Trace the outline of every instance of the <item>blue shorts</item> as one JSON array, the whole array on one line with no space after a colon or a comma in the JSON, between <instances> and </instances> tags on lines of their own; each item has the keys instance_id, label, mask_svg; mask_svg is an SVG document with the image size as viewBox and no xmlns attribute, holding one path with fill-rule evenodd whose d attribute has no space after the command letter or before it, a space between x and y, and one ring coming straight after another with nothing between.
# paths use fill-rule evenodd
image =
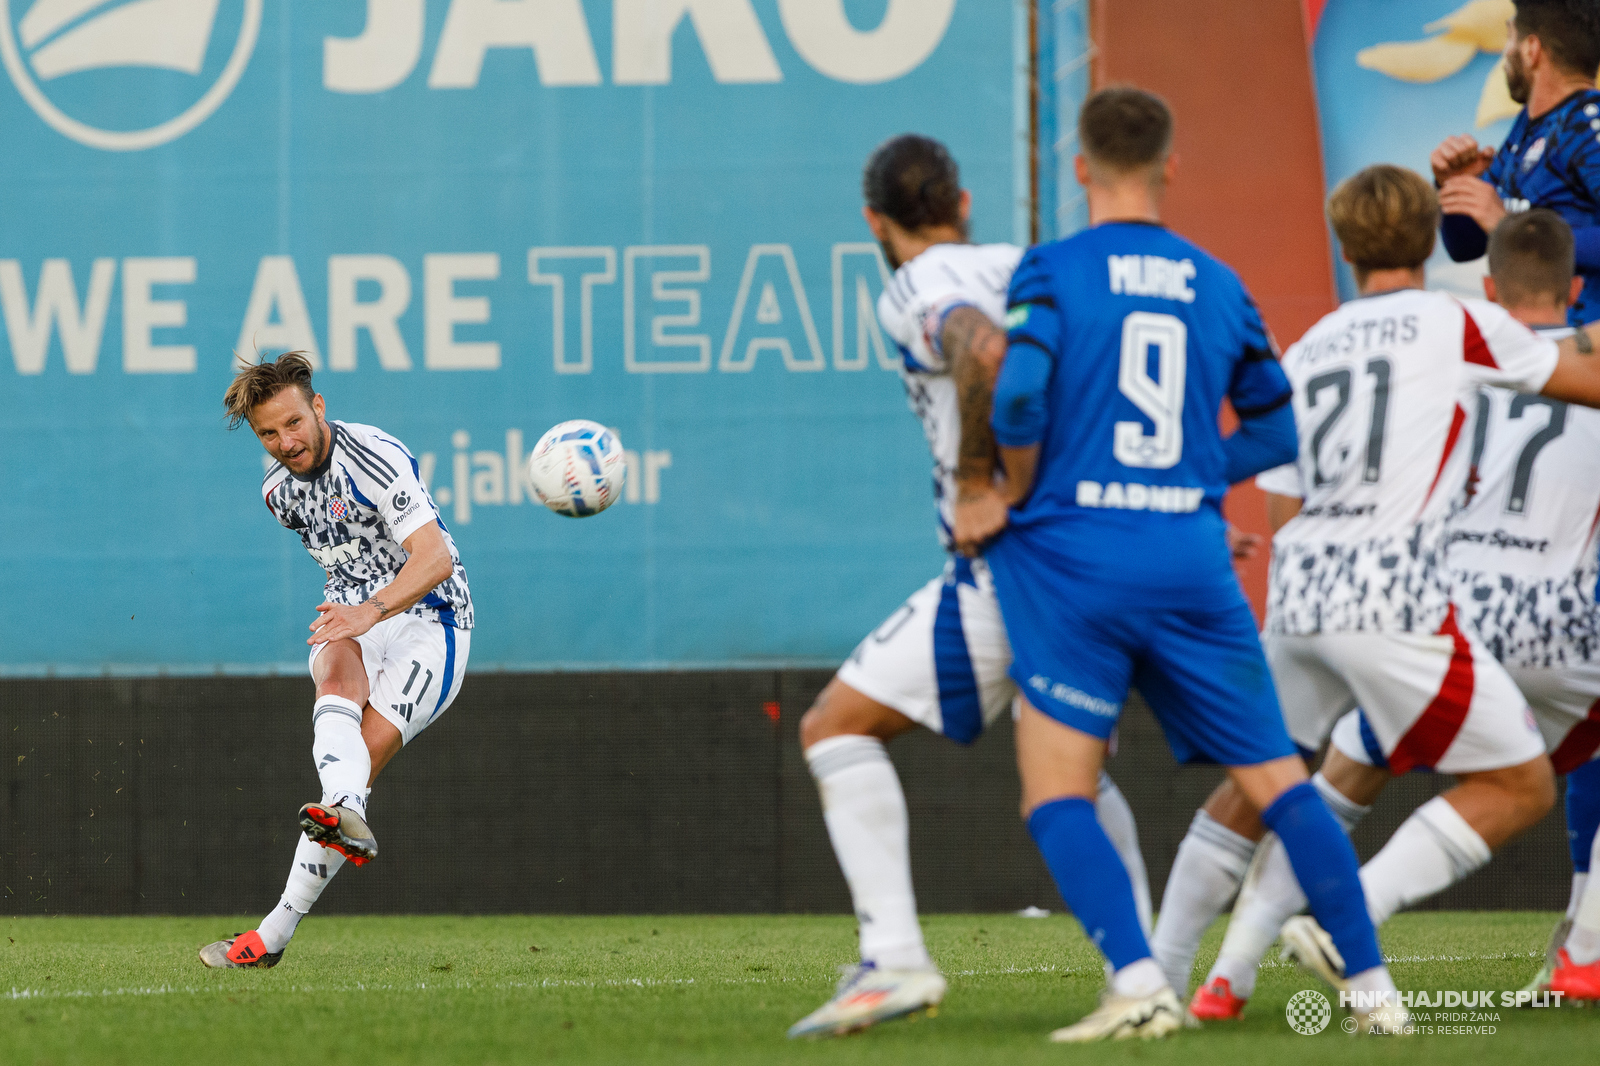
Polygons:
<instances>
[{"instance_id":1,"label":"blue shorts","mask_svg":"<svg viewBox=\"0 0 1600 1066\"><path fill-rule=\"evenodd\" d=\"M1237 586L1186 599L1206 606L1182 607L1132 603L1117 590L1099 583L1066 581L1047 564L1000 541L987 555L1014 655L1010 674L1031 704L1062 724L1097 737L1110 737L1130 687L1137 687L1158 719L1177 761L1248 766L1299 753L1287 731L1251 610Z\"/></svg>"}]
</instances>

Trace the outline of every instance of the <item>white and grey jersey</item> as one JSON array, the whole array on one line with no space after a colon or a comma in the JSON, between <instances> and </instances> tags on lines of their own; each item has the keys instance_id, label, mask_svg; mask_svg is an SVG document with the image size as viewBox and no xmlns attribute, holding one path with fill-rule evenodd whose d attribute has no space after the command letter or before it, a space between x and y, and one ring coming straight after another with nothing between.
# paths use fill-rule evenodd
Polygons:
<instances>
[{"instance_id":1,"label":"white and grey jersey","mask_svg":"<svg viewBox=\"0 0 1600 1066\"><path fill-rule=\"evenodd\" d=\"M1537 392L1557 365L1556 344L1538 336L1497 305L1409 288L1351 300L1324 318L1286 352L1281 364L1292 385L1300 446L1297 462L1258 475L1257 485L1271 493L1302 498L1302 509L1274 535L1266 629L1274 634L1307 635L1330 632L1438 632L1451 606L1451 584L1446 566L1447 521L1462 497L1470 462L1463 432L1481 386Z\"/></svg>"},{"instance_id":2,"label":"white and grey jersey","mask_svg":"<svg viewBox=\"0 0 1600 1066\"><path fill-rule=\"evenodd\" d=\"M393 581L408 558L403 542L424 525L437 522L454 564L453 573L406 612L459 629L473 628L473 611L467 579L458 551L420 477L415 458L397 439L372 426L330 420L332 440L325 462L302 478L275 462L263 480L262 493L268 508L283 526L298 533L309 553L329 576L324 590L329 603L359 605Z\"/></svg>"},{"instance_id":3,"label":"white and grey jersey","mask_svg":"<svg viewBox=\"0 0 1600 1066\"><path fill-rule=\"evenodd\" d=\"M1594 594L1600 566L1597 556L1597 526L1600 522L1600 411L1497 388L1480 389L1471 423L1471 496L1450 520L1448 560L1456 609L1502 663L1515 670L1557 669L1600 660L1600 625ZM1573 331L1560 326L1538 330L1547 339L1558 340Z\"/></svg>"},{"instance_id":4,"label":"white and grey jersey","mask_svg":"<svg viewBox=\"0 0 1600 1066\"><path fill-rule=\"evenodd\" d=\"M896 345L902 361L900 370L910 407L923 426L934 461L933 479L942 545L949 551L952 546L954 483L960 448L960 413L954 384L942 346L942 332L948 314L962 306L975 307L1003 330L1009 282L1023 251L1012 244L937 244L900 266L878 300L878 318Z\"/></svg>"}]
</instances>

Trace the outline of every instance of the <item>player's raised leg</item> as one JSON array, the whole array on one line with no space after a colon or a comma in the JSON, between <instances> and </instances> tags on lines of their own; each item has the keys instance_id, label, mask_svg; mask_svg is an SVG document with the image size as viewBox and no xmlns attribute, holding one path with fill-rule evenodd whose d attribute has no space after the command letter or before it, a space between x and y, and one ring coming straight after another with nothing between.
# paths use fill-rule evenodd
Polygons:
<instances>
[{"instance_id":1,"label":"player's raised leg","mask_svg":"<svg viewBox=\"0 0 1600 1066\"><path fill-rule=\"evenodd\" d=\"M318 685L313 715L313 753L323 793L322 801L305 804L299 817L307 838L361 865L377 857L377 843L366 823L366 804L371 782L402 744L400 732L368 706L369 684L361 645L351 638L315 646L311 668Z\"/></svg>"}]
</instances>

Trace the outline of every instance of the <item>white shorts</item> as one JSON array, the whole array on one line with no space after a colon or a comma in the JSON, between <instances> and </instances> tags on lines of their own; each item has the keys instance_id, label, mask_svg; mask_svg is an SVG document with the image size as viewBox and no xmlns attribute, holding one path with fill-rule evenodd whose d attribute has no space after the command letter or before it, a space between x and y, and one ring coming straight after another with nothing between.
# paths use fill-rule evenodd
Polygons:
<instances>
[{"instance_id":1,"label":"white shorts","mask_svg":"<svg viewBox=\"0 0 1600 1066\"><path fill-rule=\"evenodd\" d=\"M1538 757L1546 747L1526 701L1507 672L1476 639L1456 628L1453 611L1439 634L1327 633L1307 636L1267 635L1263 643L1291 737L1305 750L1317 749L1339 719L1359 706L1365 711L1370 744L1354 743L1359 753L1370 746L1379 752L1395 774L1423 767L1446 773L1466 773L1514 766ZM1370 763L1347 749L1348 733L1340 750Z\"/></svg>"},{"instance_id":2,"label":"white shorts","mask_svg":"<svg viewBox=\"0 0 1600 1066\"><path fill-rule=\"evenodd\" d=\"M1512 669L1510 675L1528 701L1557 773L1565 774L1600 755L1600 663L1578 663L1564 667Z\"/></svg>"},{"instance_id":3,"label":"white shorts","mask_svg":"<svg viewBox=\"0 0 1600 1066\"><path fill-rule=\"evenodd\" d=\"M403 743L409 742L449 707L459 693L469 653L471 630L460 630L414 614L404 613L383 621L355 639L361 648L363 664L369 682L369 704L400 731ZM325 644L315 644L308 659L311 669Z\"/></svg>"},{"instance_id":4,"label":"white shorts","mask_svg":"<svg viewBox=\"0 0 1600 1066\"><path fill-rule=\"evenodd\" d=\"M1010 707L1017 690L1008 676L1012 655L988 567L981 561L956 556L947 563L944 574L921 588L859 645L837 673L841 682L937 733L965 744L975 740L986 724Z\"/></svg>"}]
</instances>

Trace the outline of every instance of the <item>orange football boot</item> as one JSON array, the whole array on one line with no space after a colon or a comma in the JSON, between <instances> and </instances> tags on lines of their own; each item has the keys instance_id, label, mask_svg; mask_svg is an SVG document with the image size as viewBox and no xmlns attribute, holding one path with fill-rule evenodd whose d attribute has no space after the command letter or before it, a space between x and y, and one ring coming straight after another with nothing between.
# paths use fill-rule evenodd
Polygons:
<instances>
[{"instance_id":1,"label":"orange football boot","mask_svg":"<svg viewBox=\"0 0 1600 1066\"><path fill-rule=\"evenodd\" d=\"M1218 977L1197 989L1189 1007L1190 1014L1203 1021L1237 1020L1241 1018L1247 999L1233 995L1229 979Z\"/></svg>"},{"instance_id":2,"label":"orange football boot","mask_svg":"<svg viewBox=\"0 0 1600 1066\"><path fill-rule=\"evenodd\" d=\"M284 952L268 953L257 931L252 930L243 934L207 945L199 950L199 957L203 964L210 968L272 968L283 958Z\"/></svg>"},{"instance_id":3,"label":"orange football boot","mask_svg":"<svg viewBox=\"0 0 1600 1066\"><path fill-rule=\"evenodd\" d=\"M1565 998L1577 1001L1591 1001L1600 1000L1600 960L1582 965L1573 962L1564 946L1558 953L1556 965L1549 979L1549 990L1561 993Z\"/></svg>"}]
</instances>

